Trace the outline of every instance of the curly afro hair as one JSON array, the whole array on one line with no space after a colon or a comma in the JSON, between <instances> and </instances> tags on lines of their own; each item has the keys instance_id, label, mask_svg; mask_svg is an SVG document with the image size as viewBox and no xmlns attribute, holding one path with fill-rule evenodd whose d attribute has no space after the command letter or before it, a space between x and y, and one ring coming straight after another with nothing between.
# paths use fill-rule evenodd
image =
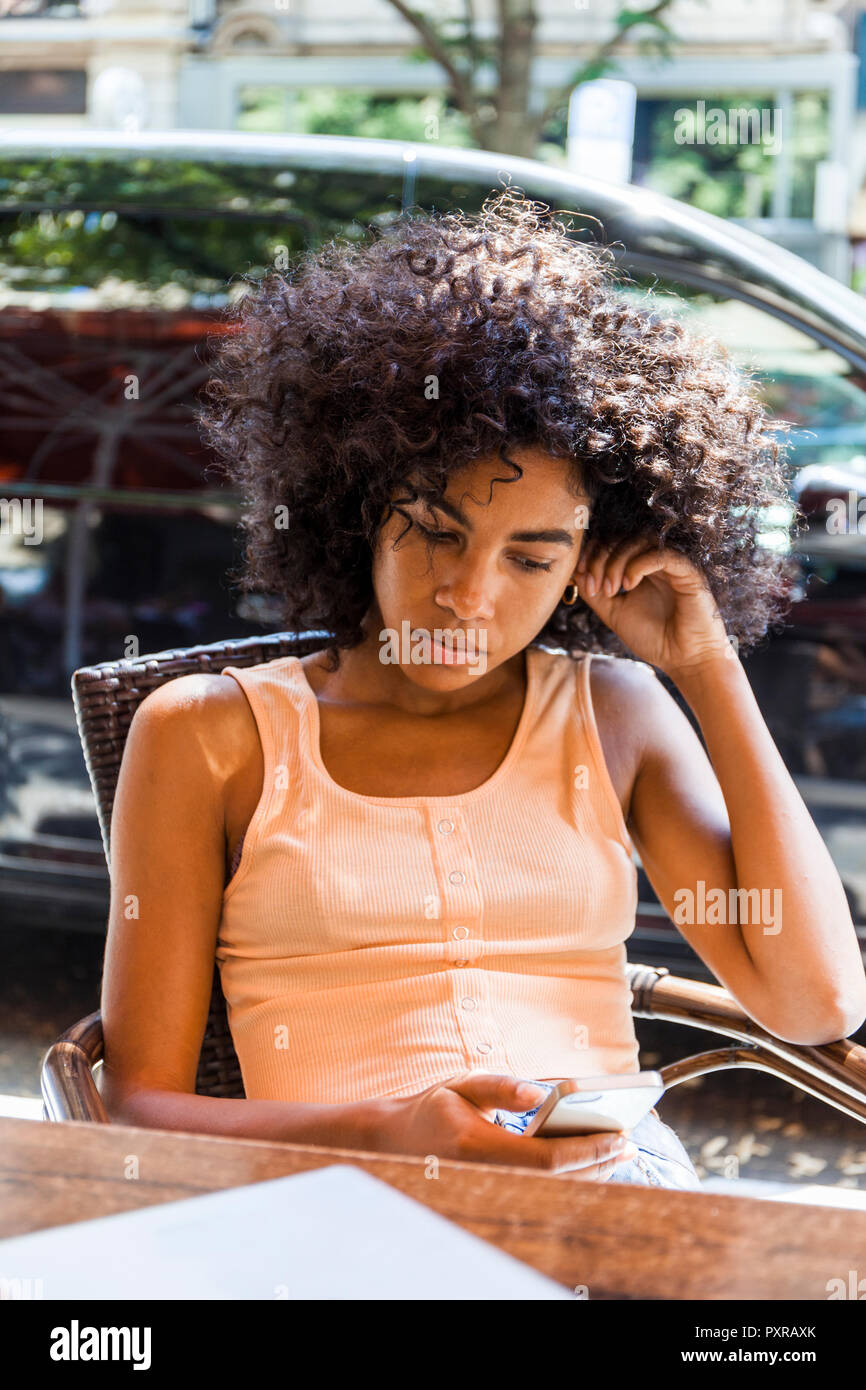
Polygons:
<instances>
[{"instance_id":1,"label":"curly afro hair","mask_svg":"<svg viewBox=\"0 0 866 1390\"><path fill-rule=\"evenodd\" d=\"M720 343L688 333L678 321L622 293L610 249L576 241L557 214L509 188L489 196L479 214L403 214L385 229L372 228L362 243L332 243L300 257L288 272L270 272L227 311L198 416L204 439L244 501L245 558L239 574L241 589L276 596L286 629L326 628L332 662L364 638L361 623L373 597L371 574L375 534L404 501L441 499L451 475L483 455L502 458L504 481L523 475L508 446L531 443L575 463L575 482L593 499L588 535L607 545L642 534L682 553L702 569L729 633L743 647L754 645L787 607L792 562L759 541L763 508L789 503L782 447L773 434L787 424L769 421L752 380L736 368ZM535 640L576 653L584 649L629 653L580 598L572 607L560 603Z\"/></svg>"}]
</instances>

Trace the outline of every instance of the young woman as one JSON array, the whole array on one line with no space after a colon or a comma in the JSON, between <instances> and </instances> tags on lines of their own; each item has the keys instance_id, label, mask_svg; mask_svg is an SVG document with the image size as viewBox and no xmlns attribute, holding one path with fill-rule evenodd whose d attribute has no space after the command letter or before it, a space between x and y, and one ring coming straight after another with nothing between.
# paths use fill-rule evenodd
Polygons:
<instances>
[{"instance_id":1,"label":"young woman","mask_svg":"<svg viewBox=\"0 0 866 1390\"><path fill-rule=\"evenodd\" d=\"M310 655L170 681L140 704L126 744L112 821L112 902L103 987L106 1101L113 1116L144 1125L536 1167L582 1179L697 1186L697 1175L676 1135L652 1111L622 1147L610 1135L527 1139L520 1131L554 1079L640 1070L624 965L638 897L632 847L682 935L752 1017L784 1040L814 1045L847 1035L866 1016L866 980L842 884L758 711L736 650L757 642L784 609L786 564L758 540L763 509L787 497L779 446L753 390L720 349L621 294L606 252L581 245L549 210L506 190L478 214L404 218L364 244L330 244L244 298L220 344L201 423L247 502L244 588L280 596L285 628L329 632L329 646ZM216 953L247 1099L200 1098L193 1090ZM656 673L670 677L701 726L705 748Z\"/></svg>"}]
</instances>

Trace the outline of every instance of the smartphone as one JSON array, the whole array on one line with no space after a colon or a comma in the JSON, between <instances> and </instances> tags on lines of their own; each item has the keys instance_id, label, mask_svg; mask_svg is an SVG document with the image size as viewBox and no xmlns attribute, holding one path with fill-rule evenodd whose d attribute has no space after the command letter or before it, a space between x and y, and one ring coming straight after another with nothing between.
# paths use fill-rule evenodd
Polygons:
<instances>
[{"instance_id":1,"label":"smartphone","mask_svg":"<svg viewBox=\"0 0 866 1390\"><path fill-rule=\"evenodd\" d=\"M611 1074L598 1077L562 1080L555 1085L523 1131L526 1137L564 1137L591 1133L630 1130L649 1112L666 1089L659 1071L648 1070L637 1073Z\"/></svg>"}]
</instances>

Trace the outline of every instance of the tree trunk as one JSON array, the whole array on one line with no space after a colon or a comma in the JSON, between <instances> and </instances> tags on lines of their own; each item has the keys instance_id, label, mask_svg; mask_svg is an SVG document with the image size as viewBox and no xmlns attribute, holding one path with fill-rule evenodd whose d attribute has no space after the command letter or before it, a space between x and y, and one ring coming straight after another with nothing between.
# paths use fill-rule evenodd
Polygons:
<instances>
[{"instance_id":1,"label":"tree trunk","mask_svg":"<svg viewBox=\"0 0 866 1390\"><path fill-rule=\"evenodd\" d=\"M538 16L533 0L498 0L500 16L498 50L499 85L496 118L484 124L488 149L519 156L533 157L537 140L537 121L530 113L531 87L531 72Z\"/></svg>"}]
</instances>

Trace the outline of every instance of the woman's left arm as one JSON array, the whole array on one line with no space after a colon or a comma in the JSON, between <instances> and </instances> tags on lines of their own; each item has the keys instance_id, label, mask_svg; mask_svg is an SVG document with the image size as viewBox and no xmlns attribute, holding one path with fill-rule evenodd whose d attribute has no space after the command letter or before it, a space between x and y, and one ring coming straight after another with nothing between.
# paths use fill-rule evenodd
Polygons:
<instances>
[{"instance_id":1,"label":"woman's left arm","mask_svg":"<svg viewBox=\"0 0 866 1390\"><path fill-rule=\"evenodd\" d=\"M661 902L690 944L751 1016L773 1034L793 1043L818 1044L847 1036L866 1019L866 976L843 885L830 855L769 733L743 668L721 626L721 618L702 577L682 556L633 543L606 557L590 550L578 575L582 596L639 658L664 671L676 685L700 724L707 754L686 718L660 682L643 673L629 682L633 690L626 702L640 721L643 747L632 792L628 826L643 866Z\"/></svg>"}]
</instances>

